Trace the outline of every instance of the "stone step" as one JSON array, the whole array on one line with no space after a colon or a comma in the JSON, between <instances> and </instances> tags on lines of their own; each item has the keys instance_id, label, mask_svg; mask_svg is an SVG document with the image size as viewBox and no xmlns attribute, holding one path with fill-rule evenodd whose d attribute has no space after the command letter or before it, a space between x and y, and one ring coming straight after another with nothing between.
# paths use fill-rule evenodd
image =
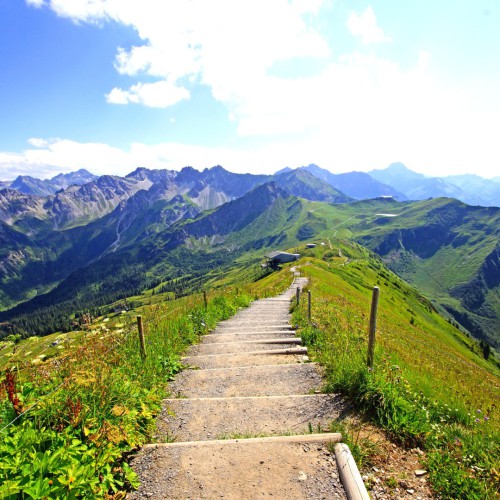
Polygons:
<instances>
[{"instance_id":1,"label":"stone step","mask_svg":"<svg viewBox=\"0 0 500 500\"><path fill-rule=\"evenodd\" d=\"M133 461L132 466L138 474L141 485L138 491L129 494L127 498L138 499L147 496L157 499L188 498L223 498L227 500L253 499L271 496L278 499L302 499L311 498L346 499L345 493L340 481L334 454L328 448L341 439L339 434L324 434L318 436L291 436L282 441L278 438L269 438L187 443L173 443L169 445L154 445L146 447Z\"/></svg>"},{"instance_id":2,"label":"stone step","mask_svg":"<svg viewBox=\"0 0 500 500\"><path fill-rule=\"evenodd\" d=\"M193 356L213 354L223 354L238 353L243 354L255 351L264 351L276 349L279 344L280 348L286 349L294 347L301 344L301 338L292 337L290 338L265 339L249 341L242 341L211 343L204 343L190 347L188 351L188 356Z\"/></svg>"},{"instance_id":3,"label":"stone step","mask_svg":"<svg viewBox=\"0 0 500 500\"><path fill-rule=\"evenodd\" d=\"M230 320L224 321L217 326L227 326L236 324L241 323L261 323L267 325L290 325L290 315L281 315L279 316L275 314L263 316L259 311L256 311L251 314Z\"/></svg>"},{"instance_id":4,"label":"stone step","mask_svg":"<svg viewBox=\"0 0 500 500\"><path fill-rule=\"evenodd\" d=\"M245 320L240 319L237 321L228 321L217 325L217 328L223 329L230 328L245 328L249 326L254 328L261 326L268 328L290 328L290 322L288 321L262 321L258 318L258 314L254 314L253 317Z\"/></svg>"},{"instance_id":5,"label":"stone step","mask_svg":"<svg viewBox=\"0 0 500 500\"><path fill-rule=\"evenodd\" d=\"M321 389L322 379L318 367L313 363L305 364L288 364L196 370L185 370L176 376L175 380L169 386L170 393L175 397L195 398L200 397L268 396L279 395L297 395L308 394Z\"/></svg>"},{"instance_id":6,"label":"stone step","mask_svg":"<svg viewBox=\"0 0 500 500\"><path fill-rule=\"evenodd\" d=\"M275 349L264 351L255 351L243 354L239 353L230 353L202 355L182 358L182 362L191 367L199 369L221 368L241 366L252 366L302 363L309 361L306 347L297 347L286 349Z\"/></svg>"},{"instance_id":7,"label":"stone step","mask_svg":"<svg viewBox=\"0 0 500 500\"><path fill-rule=\"evenodd\" d=\"M274 339L286 340L289 341L295 339L295 331L289 331L257 332L256 333L244 331L238 332L218 333L208 334L203 336L203 344L220 343L247 341L254 341Z\"/></svg>"},{"instance_id":8,"label":"stone step","mask_svg":"<svg viewBox=\"0 0 500 500\"><path fill-rule=\"evenodd\" d=\"M315 394L314 395L255 397L172 399L164 400L162 413L158 421L158 436L160 441L166 437L173 438L177 441L192 441L229 438L237 435L242 436L297 434L303 434L327 430L331 421L339 416L342 406L342 399L339 395Z\"/></svg>"}]
</instances>

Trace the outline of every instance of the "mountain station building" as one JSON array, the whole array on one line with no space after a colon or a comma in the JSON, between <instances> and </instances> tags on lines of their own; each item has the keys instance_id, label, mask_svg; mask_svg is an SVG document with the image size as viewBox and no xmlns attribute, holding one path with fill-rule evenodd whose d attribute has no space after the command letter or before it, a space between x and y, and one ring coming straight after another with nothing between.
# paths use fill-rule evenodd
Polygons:
<instances>
[{"instance_id":1,"label":"mountain station building","mask_svg":"<svg viewBox=\"0 0 500 500\"><path fill-rule=\"evenodd\" d=\"M267 262L267 266L273 269L277 269L280 264L296 261L300 258L300 254L293 254L285 252L279 251L274 251L264 256Z\"/></svg>"}]
</instances>

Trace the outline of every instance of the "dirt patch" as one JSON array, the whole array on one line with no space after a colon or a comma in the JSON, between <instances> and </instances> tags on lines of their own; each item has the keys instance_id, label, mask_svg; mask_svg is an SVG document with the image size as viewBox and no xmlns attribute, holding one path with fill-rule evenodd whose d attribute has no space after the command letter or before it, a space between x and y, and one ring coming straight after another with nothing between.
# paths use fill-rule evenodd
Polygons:
<instances>
[{"instance_id":1,"label":"dirt patch","mask_svg":"<svg viewBox=\"0 0 500 500\"><path fill-rule=\"evenodd\" d=\"M351 441L359 444L365 450L371 450L365 464L361 464L360 471L366 486L372 499L396 500L405 499L424 500L436 498L427 479L427 472L424 465L425 452L417 448L413 449L406 449L394 443L379 429L371 424L362 422L352 417L349 422Z\"/></svg>"}]
</instances>

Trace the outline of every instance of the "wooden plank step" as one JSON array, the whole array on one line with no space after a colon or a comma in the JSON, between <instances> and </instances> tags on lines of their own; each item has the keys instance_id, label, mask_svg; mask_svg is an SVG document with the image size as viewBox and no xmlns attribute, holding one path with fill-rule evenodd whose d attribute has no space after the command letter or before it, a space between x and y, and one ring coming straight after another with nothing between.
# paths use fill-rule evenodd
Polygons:
<instances>
[{"instance_id":1,"label":"wooden plank step","mask_svg":"<svg viewBox=\"0 0 500 500\"><path fill-rule=\"evenodd\" d=\"M187 354L190 356L206 355L211 354L227 354L236 353L243 354L254 351L265 351L275 349L278 344L283 349L293 348L300 344L300 339L295 337L288 339L276 339L265 342L263 340L245 341L239 341L223 343L204 343L190 347Z\"/></svg>"},{"instance_id":2,"label":"wooden plank step","mask_svg":"<svg viewBox=\"0 0 500 500\"><path fill-rule=\"evenodd\" d=\"M272 339L283 340L289 342L297 338L294 331L277 331L256 333L244 331L238 332L231 332L219 334L217 333L204 335L202 340L203 344L220 343L247 341L261 341Z\"/></svg>"}]
</instances>

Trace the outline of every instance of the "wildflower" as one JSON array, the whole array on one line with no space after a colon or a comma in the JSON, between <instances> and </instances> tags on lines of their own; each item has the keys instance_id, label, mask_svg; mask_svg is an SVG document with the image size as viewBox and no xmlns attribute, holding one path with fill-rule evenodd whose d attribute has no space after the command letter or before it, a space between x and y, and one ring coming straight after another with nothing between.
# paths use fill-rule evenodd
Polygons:
<instances>
[{"instance_id":1,"label":"wildflower","mask_svg":"<svg viewBox=\"0 0 500 500\"><path fill-rule=\"evenodd\" d=\"M478 409L477 408L476 413L480 414L482 412L480 411L482 410Z\"/></svg>"},{"instance_id":2,"label":"wildflower","mask_svg":"<svg viewBox=\"0 0 500 500\"><path fill-rule=\"evenodd\" d=\"M475 420L476 423L480 422L480 420L481 419L477 418Z\"/></svg>"},{"instance_id":3,"label":"wildflower","mask_svg":"<svg viewBox=\"0 0 500 500\"><path fill-rule=\"evenodd\" d=\"M487 417L486 415L484 418L484 421L488 421L489 419L488 415Z\"/></svg>"}]
</instances>

